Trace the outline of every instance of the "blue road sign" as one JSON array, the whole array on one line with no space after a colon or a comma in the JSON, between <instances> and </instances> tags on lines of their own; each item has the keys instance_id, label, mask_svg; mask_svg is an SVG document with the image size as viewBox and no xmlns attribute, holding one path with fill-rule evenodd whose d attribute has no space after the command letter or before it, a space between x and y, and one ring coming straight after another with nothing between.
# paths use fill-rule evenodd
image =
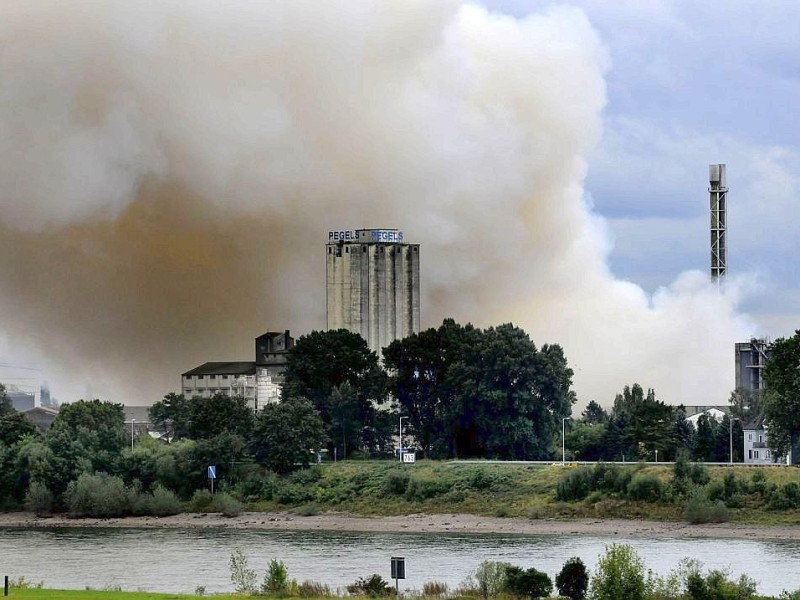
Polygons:
<instances>
[{"instance_id":1,"label":"blue road sign","mask_svg":"<svg viewBox=\"0 0 800 600\"><path fill-rule=\"evenodd\" d=\"M208 478L212 480L216 478L216 466L208 466Z\"/></svg>"}]
</instances>

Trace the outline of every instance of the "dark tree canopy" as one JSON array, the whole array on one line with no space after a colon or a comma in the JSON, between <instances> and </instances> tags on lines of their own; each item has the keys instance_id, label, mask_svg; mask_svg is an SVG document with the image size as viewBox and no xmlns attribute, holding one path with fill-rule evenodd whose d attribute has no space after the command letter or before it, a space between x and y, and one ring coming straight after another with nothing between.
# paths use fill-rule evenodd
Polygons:
<instances>
[{"instance_id":1,"label":"dark tree canopy","mask_svg":"<svg viewBox=\"0 0 800 600\"><path fill-rule=\"evenodd\" d=\"M582 413L582 419L585 423L592 424L601 424L606 422L608 418L608 414L606 412L596 401L592 400L587 405L585 409Z\"/></svg>"},{"instance_id":2,"label":"dark tree canopy","mask_svg":"<svg viewBox=\"0 0 800 600\"><path fill-rule=\"evenodd\" d=\"M10 447L16 444L25 436L38 436L38 431L34 424L27 418L23 415L18 413L14 413L6 416L0 417L0 443Z\"/></svg>"},{"instance_id":3,"label":"dark tree canopy","mask_svg":"<svg viewBox=\"0 0 800 600\"><path fill-rule=\"evenodd\" d=\"M794 448L792 454L796 456L800 440L800 329L792 337L776 339L772 347L772 352L764 368L764 379L766 390L764 397L764 416L769 429L768 442L771 453L776 457L788 455ZM797 462L797 457L793 455L793 462Z\"/></svg>"},{"instance_id":4,"label":"dark tree canopy","mask_svg":"<svg viewBox=\"0 0 800 600\"><path fill-rule=\"evenodd\" d=\"M555 582L560 595L571 600L583 600L588 589L589 577L587 568L579 557L573 557L566 562L556 577Z\"/></svg>"},{"instance_id":5,"label":"dark tree canopy","mask_svg":"<svg viewBox=\"0 0 800 600\"><path fill-rule=\"evenodd\" d=\"M674 408L656 399L654 390L648 389L646 396L642 386L635 382L632 386L626 386L621 394L617 394L607 428L605 443L608 454L605 458L618 460L622 455L631 459L654 460L658 451L659 460L671 460L675 455L676 446L674 433L675 421Z\"/></svg>"},{"instance_id":6,"label":"dark tree canopy","mask_svg":"<svg viewBox=\"0 0 800 600\"><path fill-rule=\"evenodd\" d=\"M390 387L402 410L408 414L412 431L425 453L433 456L486 457L542 459L551 456L554 430L560 427L560 418L569 415L575 398L570 388L572 375L560 346L545 346L539 351L524 331L509 324L483 330L468 325L462 326L447 318L439 329L430 329L391 344L384 351L385 366L392 375Z\"/></svg>"},{"instance_id":7,"label":"dark tree canopy","mask_svg":"<svg viewBox=\"0 0 800 600\"><path fill-rule=\"evenodd\" d=\"M8 397L6 388L4 384L0 383L0 417L6 416L11 414L15 412L13 405L10 398Z\"/></svg>"},{"instance_id":8,"label":"dark tree canopy","mask_svg":"<svg viewBox=\"0 0 800 600\"><path fill-rule=\"evenodd\" d=\"M183 394L169 393L160 401L153 404L149 410L149 415L153 424L163 431L172 431L175 439L179 439L191 437L191 400L187 399Z\"/></svg>"},{"instance_id":9,"label":"dark tree canopy","mask_svg":"<svg viewBox=\"0 0 800 600\"><path fill-rule=\"evenodd\" d=\"M311 452L321 450L327 442L325 428L319 414L311 403L304 399L290 399L280 403L266 405L257 418L253 438L253 451L257 462L276 472L283 473L290 471L298 466L307 467L315 455Z\"/></svg>"},{"instance_id":10,"label":"dark tree canopy","mask_svg":"<svg viewBox=\"0 0 800 600\"><path fill-rule=\"evenodd\" d=\"M341 444L344 437L347 452L363 447L377 437L375 404L383 402L386 392L386 377L379 364L377 355L369 349L365 340L359 335L343 329L328 331L315 331L299 338L289 353L283 393L284 399L303 398L309 400L319 413L328 430L327 434L332 445L330 451L335 447L342 451Z\"/></svg>"},{"instance_id":11,"label":"dark tree canopy","mask_svg":"<svg viewBox=\"0 0 800 600\"><path fill-rule=\"evenodd\" d=\"M252 429L254 416L253 411L248 405L244 398L236 396L232 397L221 392L208 397L195 396L189 402L189 437L195 440L210 439L226 432L239 436L245 440L249 437Z\"/></svg>"}]
</instances>

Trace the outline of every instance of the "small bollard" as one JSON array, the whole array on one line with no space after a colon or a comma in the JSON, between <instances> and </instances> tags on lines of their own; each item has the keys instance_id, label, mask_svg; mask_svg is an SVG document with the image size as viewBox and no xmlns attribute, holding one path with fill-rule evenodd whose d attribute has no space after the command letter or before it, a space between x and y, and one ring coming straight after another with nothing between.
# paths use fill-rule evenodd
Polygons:
<instances>
[{"instance_id":1,"label":"small bollard","mask_svg":"<svg viewBox=\"0 0 800 600\"><path fill-rule=\"evenodd\" d=\"M9 577L7 574L4 578L4 596L8 596L9 594Z\"/></svg>"}]
</instances>

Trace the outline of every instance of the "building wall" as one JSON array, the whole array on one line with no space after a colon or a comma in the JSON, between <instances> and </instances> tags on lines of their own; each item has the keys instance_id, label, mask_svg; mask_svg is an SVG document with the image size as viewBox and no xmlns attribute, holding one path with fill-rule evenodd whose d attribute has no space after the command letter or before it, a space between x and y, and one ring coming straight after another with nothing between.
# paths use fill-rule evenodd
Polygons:
<instances>
[{"instance_id":1,"label":"building wall","mask_svg":"<svg viewBox=\"0 0 800 600\"><path fill-rule=\"evenodd\" d=\"M764 389L762 372L767 359L771 353L771 344L762 339L753 339L748 342L735 343L735 368L736 388L754 391Z\"/></svg>"},{"instance_id":2,"label":"building wall","mask_svg":"<svg viewBox=\"0 0 800 600\"><path fill-rule=\"evenodd\" d=\"M744 429L744 462L747 464L772 464L774 461L770 451L767 446L767 434L765 429Z\"/></svg>"},{"instance_id":3,"label":"building wall","mask_svg":"<svg viewBox=\"0 0 800 600\"><path fill-rule=\"evenodd\" d=\"M419 332L420 314L419 245L397 242L385 243L340 242L326 244L327 329L345 329L359 334L367 341L369 348L380 354L381 349L394 340Z\"/></svg>"}]
</instances>

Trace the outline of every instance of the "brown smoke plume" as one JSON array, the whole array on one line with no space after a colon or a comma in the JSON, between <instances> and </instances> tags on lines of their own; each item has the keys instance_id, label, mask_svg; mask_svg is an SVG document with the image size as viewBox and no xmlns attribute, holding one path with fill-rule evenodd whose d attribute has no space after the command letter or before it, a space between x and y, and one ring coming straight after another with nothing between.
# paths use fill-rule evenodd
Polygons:
<instances>
[{"instance_id":1,"label":"brown smoke plume","mask_svg":"<svg viewBox=\"0 0 800 600\"><path fill-rule=\"evenodd\" d=\"M179 386L179 373L206 360L249 360L253 338L264 331L291 328L295 336L324 326L324 245L329 228L398 227L422 246L423 324L435 325L448 315L484 326L512 320L527 329L537 343L561 342L575 367L579 394L607 403L623 385L635 380L655 387L667 401L722 400L733 385L729 344L747 329L733 310L733 298L720 295L691 273L650 299L636 286L613 279L604 263L609 243L601 222L583 203L584 157L600 135L607 55L581 11L558 7L519 21L458 2L257 2L77 0L66 7L54 1L11 0L0 5L0 157L0 332L39 353L61 375L50 378L58 396L58 384L80 390L89 382L97 396L133 404L149 404Z\"/></svg>"}]
</instances>

